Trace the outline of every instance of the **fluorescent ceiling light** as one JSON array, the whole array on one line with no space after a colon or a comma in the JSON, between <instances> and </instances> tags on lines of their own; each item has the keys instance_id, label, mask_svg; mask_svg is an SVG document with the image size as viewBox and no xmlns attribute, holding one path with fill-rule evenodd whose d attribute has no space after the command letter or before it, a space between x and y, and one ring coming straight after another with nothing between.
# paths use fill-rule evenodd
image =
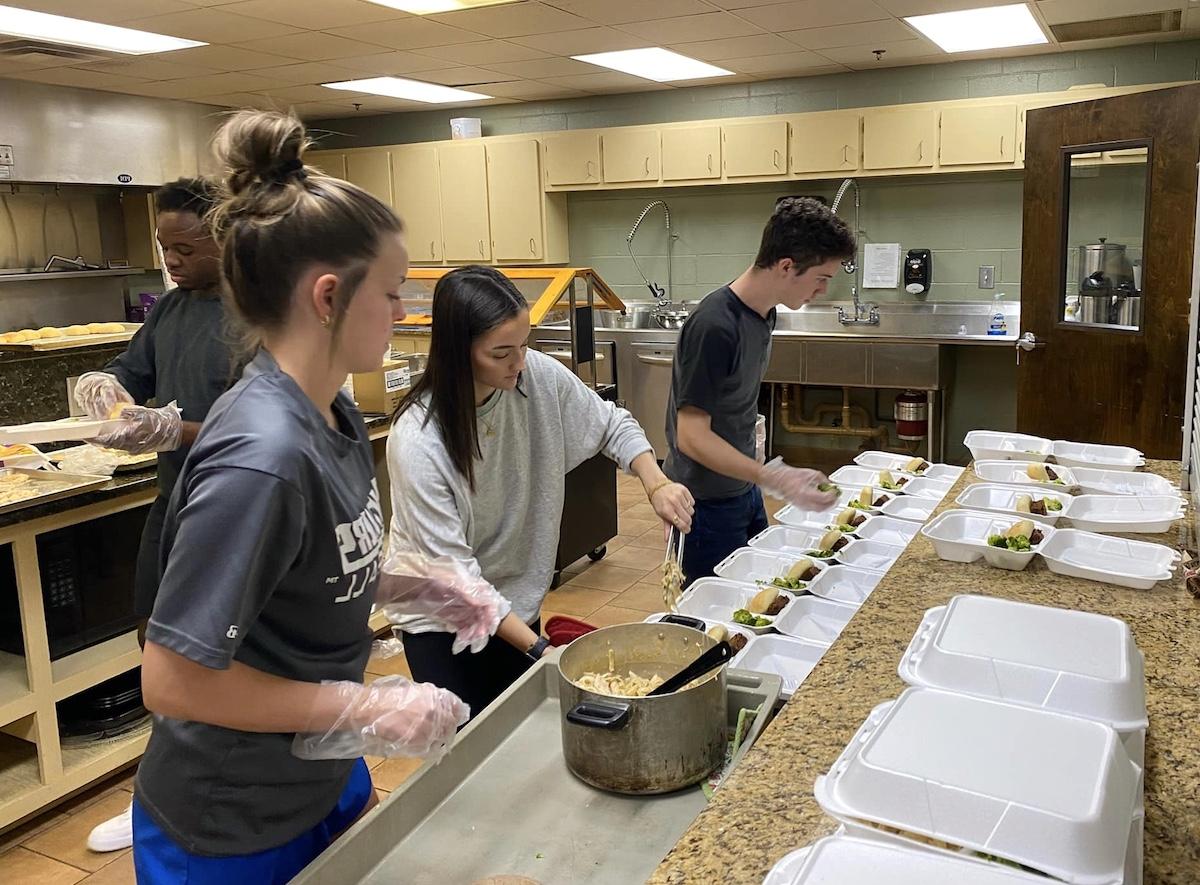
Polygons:
<instances>
[{"instance_id":1,"label":"fluorescent ceiling light","mask_svg":"<svg viewBox=\"0 0 1200 885\"><path fill-rule=\"evenodd\" d=\"M612 69L653 81L662 82L724 76L732 75L733 72L657 47L572 56L576 60Z\"/></svg>"},{"instance_id":2,"label":"fluorescent ceiling light","mask_svg":"<svg viewBox=\"0 0 1200 885\"><path fill-rule=\"evenodd\" d=\"M513 3L518 0L369 0L369 2L408 12L417 15L422 15Z\"/></svg>"},{"instance_id":3,"label":"fluorescent ceiling light","mask_svg":"<svg viewBox=\"0 0 1200 885\"><path fill-rule=\"evenodd\" d=\"M321 84L327 88L380 95L431 103L447 103L479 100L493 98L491 96L456 88L396 77L376 77L363 79Z\"/></svg>"},{"instance_id":4,"label":"fluorescent ceiling light","mask_svg":"<svg viewBox=\"0 0 1200 885\"><path fill-rule=\"evenodd\" d=\"M1048 39L1026 4L1007 5L909 17L904 20L948 53L1049 43Z\"/></svg>"},{"instance_id":5,"label":"fluorescent ceiling light","mask_svg":"<svg viewBox=\"0 0 1200 885\"><path fill-rule=\"evenodd\" d=\"M9 35L55 43L137 55L170 51L206 45L205 43L137 30L119 27L13 7L0 6L0 34Z\"/></svg>"}]
</instances>

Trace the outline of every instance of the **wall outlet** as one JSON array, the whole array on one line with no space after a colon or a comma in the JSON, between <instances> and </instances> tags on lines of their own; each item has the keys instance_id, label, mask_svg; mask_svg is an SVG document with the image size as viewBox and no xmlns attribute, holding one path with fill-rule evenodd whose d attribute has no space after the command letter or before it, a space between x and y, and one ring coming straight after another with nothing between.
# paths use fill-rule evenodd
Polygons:
<instances>
[{"instance_id":1,"label":"wall outlet","mask_svg":"<svg viewBox=\"0 0 1200 885\"><path fill-rule=\"evenodd\" d=\"M0 145L0 166L11 166L15 165L14 151L12 145Z\"/></svg>"},{"instance_id":2,"label":"wall outlet","mask_svg":"<svg viewBox=\"0 0 1200 885\"><path fill-rule=\"evenodd\" d=\"M995 266L979 266L978 277L978 288L983 289L995 289Z\"/></svg>"}]
</instances>

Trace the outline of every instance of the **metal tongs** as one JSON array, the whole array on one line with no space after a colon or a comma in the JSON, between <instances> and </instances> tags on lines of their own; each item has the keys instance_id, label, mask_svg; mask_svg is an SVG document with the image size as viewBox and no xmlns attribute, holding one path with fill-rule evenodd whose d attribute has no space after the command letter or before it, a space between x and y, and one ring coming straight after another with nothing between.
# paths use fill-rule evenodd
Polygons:
<instances>
[{"instance_id":1,"label":"metal tongs","mask_svg":"<svg viewBox=\"0 0 1200 885\"><path fill-rule=\"evenodd\" d=\"M664 601L667 611L676 613L679 599L682 594L682 586L684 578L682 567L684 552L685 535L677 526L671 526L668 536L667 545L663 566L663 585Z\"/></svg>"}]
</instances>

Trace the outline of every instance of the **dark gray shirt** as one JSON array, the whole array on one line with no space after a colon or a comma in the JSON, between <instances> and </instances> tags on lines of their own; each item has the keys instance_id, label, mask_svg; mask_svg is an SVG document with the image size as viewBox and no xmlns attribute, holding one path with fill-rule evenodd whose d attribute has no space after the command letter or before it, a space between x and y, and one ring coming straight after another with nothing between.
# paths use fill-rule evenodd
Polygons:
<instances>
[{"instance_id":1,"label":"dark gray shirt","mask_svg":"<svg viewBox=\"0 0 1200 885\"><path fill-rule=\"evenodd\" d=\"M697 500L729 498L747 492L752 484L716 473L680 452L677 443L677 412L690 405L710 415L712 431L747 457L755 458L755 428L760 387L767 368L776 314L773 308L765 319L739 299L728 285L709 294L687 320L682 329L675 354L666 423L669 451L663 467L668 477L685 485Z\"/></svg>"},{"instance_id":2,"label":"dark gray shirt","mask_svg":"<svg viewBox=\"0 0 1200 885\"><path fill-rule=\"evenodd\" d=\"M235 334L229 326L222 300L216 291L196 291L177 288L165 294L154 307L141 329L134 335L126 351L109 363L106 370L117 378L139 405L152 400L160 407L176 401L185 421L202 422L215 402L241 375L241 365L235 362ZM159 454L158 475L160 495L168 499L187 453L185 448Z\"/></svg>"},{"instance_id":3,"label":"dark gray shirt","mask_svg":"<svg viewBox=\"0 0 1200 885\"><path fill-rule=\"evenodd\" d=\"M216 403L188 457L171 500L163 535L161 583L146 639L204 666L224 670L234 661L283 678L318 683L326 679L361 682L370 647L368 619L376 588L384 527L371 449L362 418L344 392L333 405L340 430L331 429L311 401L265 350L258 353L239 383ZM292 733L251 733L158 716L137 779L137 796L158 824L189 852L208 855L248 854L284 844L317 824L333 809L349 777L352 760L306 761L291 755Z\"/></svg>"}]
</instances>

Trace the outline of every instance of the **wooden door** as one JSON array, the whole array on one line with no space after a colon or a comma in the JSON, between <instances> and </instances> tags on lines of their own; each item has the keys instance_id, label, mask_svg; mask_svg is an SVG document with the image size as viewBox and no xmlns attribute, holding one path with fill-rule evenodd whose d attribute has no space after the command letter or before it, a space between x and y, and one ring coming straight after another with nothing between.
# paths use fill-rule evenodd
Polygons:
<instances>
[{"instance_id":1,"label":"wooden door","mask_svg":"<svg viewBox=\"0 0 1200 885\"><path fill-rule=\"evenodd\" d=\"M542 216L543 194L539 172L539 143L534 139L492 143L487 146L488 203L493 256L496 261L539 261L544 255Z\"/></svg>"},{"instance_id":2,"label":"wooden door","mask_svg":"<svg viewBox=\"0 0 1200 885\"><path fill-rule=\"evenodd\" d=\"M491 261L491 237L488 212L488 186L484 143L467 144L445 143L437 146L440 171L440 189L443 213L443 233L444 257L448 262L464 264Z\"/></svg>"},{"instance_id":3,"label":"wooden door","mask_svg":"<svg viewBox=\"0 0 1200 885\"><path fill-rule=\"evenodd\" d=\"M391 148L391 163L394 206L404 222L410 260L415 263L441 263L443 255L443 225L438 157L436 147L423 145L407 145Z\"/></svg>"},{"instance_id":4,"label":"wooden door","mask_svg":"<svg viewBox=\"0 0 1200 885\"><path fill-rule=\"evenodd\" d=\"M1029 111L1027 117L1022 270L1022 332L1034 334L1040 347L1021 354L1018 372L1017 424L1020 431L1051 438L1136 446L1150 457L1178 459L1182 448L1189 313L1197 197L1197 164L1200 159L1200 86L1191 85ZM1067 233L1071 216L1072 156L1108 152L1128 157L1140 147L1147 149L1141 291L1141 321L1138 330L1085 324L1064 318L1064 299L1079 280L1068 278ZM1106 167L1093 162L1082 173L1091 177Z\"/></svg>"},{"instance_id":5,"label":"wooden door","mask_svg":"<svg viewBox=\"0 0 1200 885\"><path fill-rule=\"evenodd\" d=\"M600 136L594 131L580 132L565 132L543 136L546 183L551 186L561 186L579 184L597 184L601 181L600 152Z\"/></svg>"},{"instance_id":6,"label":"wooden door","mask_svg":"<svg viewBox=\"0 0 1200 885\"><path fill-rule=\"evenodd\" d=\"M346 180L358 186L390 206L393 205L390 152L385 148L350 152L346 153Z\"/></svg>"},{"instance_id":7,"label":"wooden door","mask_svg":"<svg viewBox=\"0 0 1200 885\"><path fill-rule=\"evenodd\" d=\"M1017 110L1015 104L955 107L942 110L939 150L939 161L942 166L1007 163L1013 162L1016 155L1016 138Z\"/></svg>"},{"instance_id":8,"label":"wooden door","mask_svg":"<svg viewBox=\"0 0 1200 885\"><path fill-rule=\"evenodd\" d=\"M825 113L807 114L793 119L791 126L791 172L797 174L843 171L853 171L858 169L861 149L861 115L856 112L837 111Z\"/></svg>"},{"instance_id":9,"label":"wooden door","mask_svg":"<svg viewBox=\"0 0 1200 885\"><path fill-rule=\"evenodd\" d=\"M660 148L659 131L657 127L641 127L626 129L615 129L602 134L603 164L603 181L616 183L629 182L657 182L660 177Z\"/></svg>"},{"instance_id":10,"label":"wooden door","mask_svg":"<svg viewBox=\"0 0 1200 885\"><path fill-rule=\"evenodd\" d=\"M721 127L714 124L663 129L661 133L662 155L662 173L664 181L712 180L721 178Z\"/></svg>"},{"instance_id":11,"label":"wooden door","mask_svg":"<svg viewBox=\"0 0 1200 885\"><path fill-rule=\"evenodd\" d=\"M864 169L917 168L933 167L936 154L937 112L932 108L865 111L863 122Z\"/></svg>"},{"instance_id":12,"label":"wooden door","mask_svg":"<svg viewBox=\"0 0 1200 885\"><path fill-rule=\"evenodd\" d=\"M726 176L730 178L781 175L787 172L788 140L788 123L782 120L723 124L723 161Z\"/></svg>"}]
</instances>

